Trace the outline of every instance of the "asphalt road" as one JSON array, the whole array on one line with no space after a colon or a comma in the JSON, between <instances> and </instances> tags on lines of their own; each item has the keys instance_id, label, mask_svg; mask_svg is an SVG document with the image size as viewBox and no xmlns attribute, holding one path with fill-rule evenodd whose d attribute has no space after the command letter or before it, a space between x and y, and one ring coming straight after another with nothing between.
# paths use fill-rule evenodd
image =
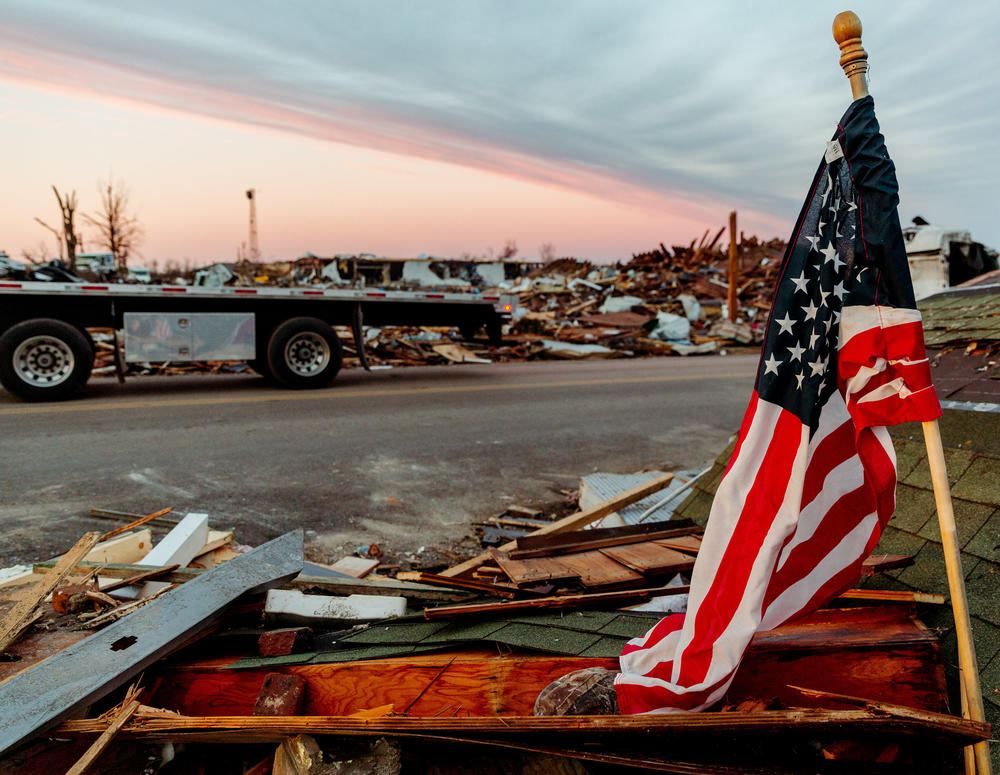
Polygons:
<instances>
[{"instance_id":1,"label":"asphalt road","mask_svg":"<svg viewBox=\"0 0 1000 775\"><path fill-rule=\"evenodd\" d=\"M81 532L115 526L86 516L91 507L146 513L164 507L209 513L214 527L236 527L237 538L252 545L296 526L305 526L312 556L330 558L372 541L399 552L452 544L469 533L469 525L515 503L538 506L559 500L558 490L575 488L580 475L594 471L628 472L648 468L694 467L709 463L737 428L750 393L756 356L742 356L424 367L367 373L357 370L342 373L329 390L301 392L273 389L257 376L138 377L122 386L110 380L93 380L82 398L60 404L24 404L0 389L0 567L50 556L72 544Z\"/></svg>"}]
</instances>

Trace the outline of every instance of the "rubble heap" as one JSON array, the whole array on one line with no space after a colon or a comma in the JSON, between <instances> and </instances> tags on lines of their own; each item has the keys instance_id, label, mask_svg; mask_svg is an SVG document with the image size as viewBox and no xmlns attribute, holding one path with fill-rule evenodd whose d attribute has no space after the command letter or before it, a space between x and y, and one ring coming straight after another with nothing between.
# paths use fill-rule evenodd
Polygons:
<instances>
[{"instance_id":1,"label":"rubble heap","mask_svg":"<svg viewBox=\"0 0 1000 775\"><path fill-rule=\"evenodd\" d=\"M230 530L210 529L207 513L176 516L167 507L143 516L94 508L90 516L124 523L106 532L88 532L60 558L0 571L0 771L125 772L303 773L506 772L524 755L535 771L589 772L595 763L678 772L834 772L821 765L834 758L865 771L877 760L909 771L920 762L941 773L960 758L960 746L990 737L990 726L949 715L939 643L915 617L914 603L942 604L943 595L852 589L830 606L755 638L739 676L718 706L700 713L627 716L536 716L535 699L551 681L581 667L616 669L617 656L630 638L640 637L667 611L683 611L702 530L684 518L642 522L663 507L676 475L649 472L635 486L585 507L582 485L579 510L551 521L523 508L494 519L483 537L488 552L438 572L398 570L374 545L328 566L304 560L302 531L288 533L255 548L238 544ZM879 553L865 563L868 575L908 567L913 558ZM727 746L705 746L705 735L726 735ZM627 512L643 508L637 522Z\"/></svg>"}]
</instances>

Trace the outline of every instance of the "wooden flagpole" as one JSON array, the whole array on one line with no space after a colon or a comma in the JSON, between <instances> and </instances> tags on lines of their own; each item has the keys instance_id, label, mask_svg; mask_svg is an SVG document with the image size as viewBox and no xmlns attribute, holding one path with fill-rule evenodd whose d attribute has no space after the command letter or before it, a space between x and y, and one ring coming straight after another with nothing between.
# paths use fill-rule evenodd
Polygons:
<instances>
[{"instance_id":1,"label":"wooden flagpole","mask_svg":"<svg viewBox=\"0 0 1000 775\"><path fill-rule=\"evenodd\" d=\"M935 498L957 638L960 680L963 699L963 714L977 721L985 721L979 676L972 637L967 598L943 447L938 422L934 420L922 423ZM841 50L840 64L850 81L854 100L858 100L869 95L867 77L867 53L861 44L862 26L858 15L846 10L835 17L833 25L833 35ZM975 770L970 768L972 757L979 775L991 775L988 744L984 741L973 746L973 757L966 756L966 772L975 775Z\"/></svg>"}]
</instances>

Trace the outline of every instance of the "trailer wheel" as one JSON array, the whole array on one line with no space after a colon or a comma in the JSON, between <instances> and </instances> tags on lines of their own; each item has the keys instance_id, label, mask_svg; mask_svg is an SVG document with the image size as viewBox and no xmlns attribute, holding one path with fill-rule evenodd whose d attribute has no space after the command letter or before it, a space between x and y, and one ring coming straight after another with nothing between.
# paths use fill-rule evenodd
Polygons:
<instances>
[{"instance_id":1,"label":"trailer wheel","mask_svg":"<svg viewBox=\"0 0 1000 775\"><path fill-rule=\"evenodd\" d=\"M94 355L93 345L86 334L74 326L59 320L39 318L22 322L11 327L0 338L0 381L7 390L28 401L63 400L78 392L88 380L93 367Z\"/></svg>"},{"instance_id":2,"label":"trailer wheel","mask_svg":"<svg viewBox=\"0 0 1000 775\"><path fill-rule=\"evenodd\" d=\"M331 326L317 318L301 317L291 319L278 326L270 337L267 348L267 362L270 370L276 380L286 387L300 389L319 388L328 385L340 370L342 363L342 350L339 338Z\"/></svg>"}]
</instances>

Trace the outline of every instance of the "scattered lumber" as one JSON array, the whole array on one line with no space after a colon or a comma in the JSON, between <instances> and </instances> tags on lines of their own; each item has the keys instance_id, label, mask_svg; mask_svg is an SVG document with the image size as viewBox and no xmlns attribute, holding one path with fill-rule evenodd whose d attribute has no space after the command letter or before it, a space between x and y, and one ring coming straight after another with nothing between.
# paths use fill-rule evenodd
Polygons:
<instances>
[{"instance_id":1,"label":"scattered lumber","mask_svg":"<svg viewBox=\"0 0 1000 775\"><path fill-rule=\"evenodd\" d=\"M531 535L536 536L567 532L587 525L623 507L640 500L666 487L674 477L674 473L668 473L626 491L600 504L564 518L536 531ZM488 552L441 572L443 576L451 577L460 575L472 570L490 559ZM500 547L501 551L510 551L517 548L517 542L511 542Z\"/></svg>"},{"instance_id":2,"label":"scattered lumber","mask_svg":"<svg viewBox=\"0 0 1000 775\"><path fill-rule=\"evenodd\" d=\"M397 579L405 581L411 581L438 586L444 586L478 592L505 598L512 598L517 597L520 591L505 585L445 576L419 571L403 571L396 574ZM497 571L501 572L498 567Z\"/></svg>"},{"instance_id":3,"label":"scattered lumber","mask_svg":"<svg viewBox=\"0 0 1000 775\"><path fill-rule=\"evenodd\" d=\"M148 553L152 544L152 535L149 528L135 531L99 542L81 560L96 563L135 563ZM43 573L38 571L36 566L25 571L7 576L0 583L0 589L42 580ZM48 568L53 568L60 558L56 557L48 562Z\"/></svg>"},{"instance_id":4,"label":"scattered lumber","mask_svg":"<svg viewBox=\"0 0 1000 775\"><path fill-rule=\"evenodd\" d=\"M686 594L690 588L686 586L664 587L649 589L637 589L581 594L572 594L496 603L484 603L430 608L424 609L424 617L429 620L437 620L453 618L498 614L502 615L510 611L553 610L601 606L613 606L638 602L659 596Z\"/></svg>"},{"instance_id":5,"label":"scattered lumber","mask_svg":"<svg viewBox=\"0 0 1000 775\"><path fill-rule=\"evenodd\" d=\"M391 579L357 579L349 577L318 577L299 574L295 579L287 583L287 587L303 590L320 589L341 595L358 594L399 596L410 599L435 601L459 601L469 599L471 593L457 589L449 589ZM81 574L98 567L102 577L129 578L137 573L158 572L161 580L175 584L188 582L209 571L199 568L181 567L171 570L171 566L155 566L113 563L106 564L78 561L71 572ZM45 573L55 567L56 561L48 561L33 564L34 572Z\"/></svg>"},{"instance_id":6,"label":"scattered lumber","mask_svg":"<svg viewBox=\"0 0 1000 775\"><path fill-rule=\"evenodd\" d=\"M53 725L76 709L106 695L167 653L207 627L216 615L241 594L275 585L297 574L302 566L302 533L300 529L273 540L210 571L145 605L128 616L23 672L0 685L0 707L4 707L4 722L0 730L0 755L22 741ZM46 586L50 576L57 580L77 564L77 557L86 553L99 535L95 533L87 536L61 560L62 566L46 576Z\"/></svg>"},{"instance_id":7,"label":"scattered lumber","mask_svg":"<svg viewBox=\"0 0 1000 775\"><path fill-rule=\"evenodd\" d=\"M37 583L28 595L14 606L0 622L0 653L4 652L7 648L39 615L38 608L45 599L55 588L99 542L101 533L91 532L80 538L75 545L54 564L51 573L47 573L43 579Z\"/></svg>"}]
</instances>

